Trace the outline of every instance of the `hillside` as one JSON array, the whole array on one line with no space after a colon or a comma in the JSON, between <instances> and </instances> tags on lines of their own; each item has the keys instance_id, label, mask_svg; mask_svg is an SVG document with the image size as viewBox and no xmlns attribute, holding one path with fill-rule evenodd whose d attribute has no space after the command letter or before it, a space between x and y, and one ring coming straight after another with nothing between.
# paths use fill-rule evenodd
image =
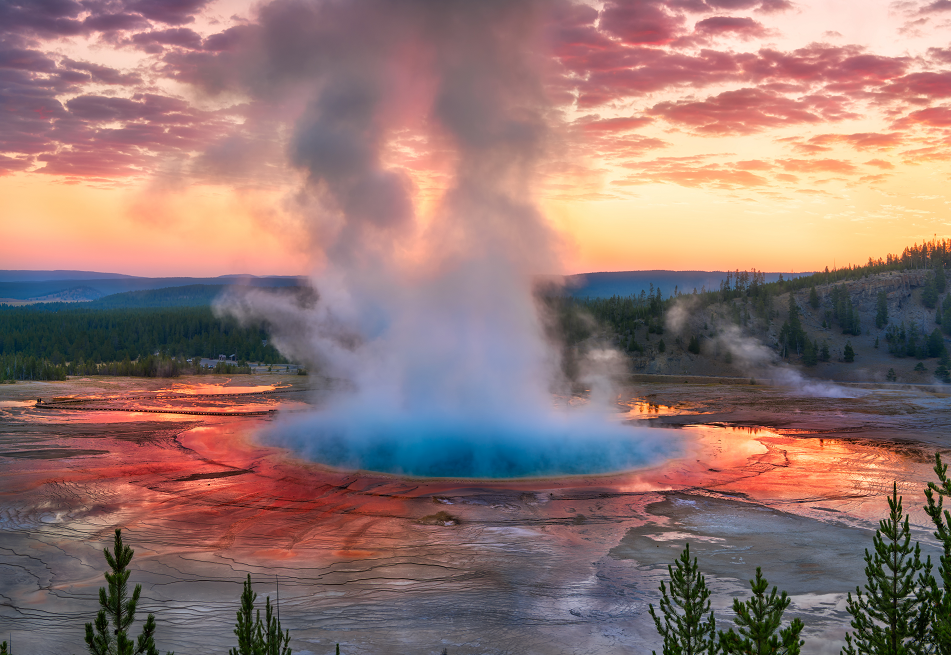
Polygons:
<instances>
[{"instance_id":1,"label":"hillside","mask_svg":"<svg viewBox=\"0 0 951 655\"><path fill-rule=\"evenodd\" d=\"M123 276L115 274L89 274L94 275L111 275L112 277L82 279L66 276L60 279L49 279L49 276L60 272L0 271L0 303L16 305L50 302L87 302L111 295L130 292L155 290L189 286L245 286L269 288L295 287L301 285L301 278L281 276L260 277L241 275L229 275L212 278L154 278ZM62 272L77 275L83 272Z\"/></svg>"},{"instance_id":2,"label":"hillside","mask_svg":"<svg viewBox=\"0 0 951 655\"><path fill-rule=\"evenodd\" d=\"M636 296L643 292L648 293L657 288L666 297L680 293L690 293L695 290L702 291L717 289L731 272L725 271L682 271L660 270L640 270L638 271L596 272L569 276L565 278L567 292L573 297L579 299ZM765 282L776 282L782 277L789 279L809 275L813 273L789 273L767 272L763 274Z\"/></svg>"},{"instance_id":3,"label":"hillside","mask_svg":"<svg viewBox=\"0 0 951 655\"><path fill-rule=\"evenodd\" d=\"M653 315L645 304L646 314L624 322L623 300L617 299L616 308L593 307L606 328L602 336L630 355L631 368L636 373L767 378L798 378L858 382L934 383L941 357L927 351L928 340L937 330L944 353L951 347L947 332L941 333L936 314L939 319L942 305L951 306L951 292L939 293L934 308L927 307L922 295L935 274L932 268L879 272L850 280L815 285L817 307L810 302L812 287L784 291L764 285L704 294L685 294L656 305ZM789 346L790 295L794 304L803 335L798 345ZM888 319L886 323L876 326L880 294L884 297ZM806 343L817 347L818 362L809 362ZM844 362L847 344L854 350L854 362ZM851 306L848 319L836 317ZM827 349L829 361L821 361L823 348ZM915 347L907 348L914 333Z\"/></svg>"}]
</instances>

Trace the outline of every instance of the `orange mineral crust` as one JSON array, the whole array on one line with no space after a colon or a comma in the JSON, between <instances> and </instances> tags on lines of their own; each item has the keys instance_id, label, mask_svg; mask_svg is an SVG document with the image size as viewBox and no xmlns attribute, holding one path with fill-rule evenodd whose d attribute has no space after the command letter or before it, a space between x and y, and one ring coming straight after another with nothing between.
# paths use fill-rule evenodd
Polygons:
<instances>
[{"instance_id":1,"label":"orange mineral crust","mask_svg":"<svg viewBox=\"0 0 951 655\"><path fill-rule=\"evenodd\" d=\"M118 526L136 550L132 583L143 583L143 610L157 614L160 647L181 652L227 652L242 578L250 572L259 594L275 596L279 580L284 626L290 629L296 651L322 652L338 641L352 652L396 652L425 648L465 653L499 652L523 643L520 652L568 653L576 643L594 644L600 652L628 652L633 644L657 645L647 608L668 565L689 541L724 608L758 566L793 597L793 613L807 620L807 641L824 653L845 634L844 594L862 582L862 550L885 506L885 495L895 480L928 550L921 496L947 418L940 408L946 400L929 392L857 390L852 399L816 399L779 388L649 385L624 391L618 399L617 419L637 427L666 427L677 440L671 456L645 468L606 475L505 480L421 478L334 469L274 444L283 417L319 410L326 399L290 377L283 384L232 386L226 378L194 387L130 381L105 393L97 380L20 384L2 389L0 467L0 563L14 573L0 579L0 594L11 600L0 609L0 632L10 631L26 653L74 645L96 612L95 589L103 583L101 549ZM915 407L914 419L888 409Z\"/></svg>"}]
</instances>

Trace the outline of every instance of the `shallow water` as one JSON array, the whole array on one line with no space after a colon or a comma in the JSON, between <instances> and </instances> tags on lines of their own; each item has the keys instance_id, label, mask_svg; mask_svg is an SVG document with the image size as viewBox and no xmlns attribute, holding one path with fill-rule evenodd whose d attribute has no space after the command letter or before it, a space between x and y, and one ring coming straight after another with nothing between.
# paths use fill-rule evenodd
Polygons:
<instances>
[{"instance_id":1,"label":"shallow water","mask_svg":"<svg viewBox=\"0 0 951 655\"><path fill-rule=\"evenodd\" d=\"M4 386L0 413L0 634L11 632L20 652L77 651L85 622L93 619L104 566L101 549L120 526L136 551L131 582L144 584L142 610L157 613L160 649L224 654L230 645L241 580L250 571L260 595L274 595L274 575L280 576L282 620L297 653L330 653L338 641L344 653L503 653L644 653L660 647L646 605L655 602L668 565L689 541L716 592L725 627L730 595L742 593L756 566L793 595L792 612L804 618L808 651L837 653L847 621L843 597L862 578L862 551L885 507L885 495L897 479L918 538L928 537L921 495L934 451L946 448L948 398L932 394L871 391L859 399L789 398L781 388L655 385L632 389L619 400L616 428L677 437L677 456L637 470L606 475L518 480L434 480L342 471L309 462L259 440L288 411L302 408L307 395L299 392L217 400L210 398L157 398L182 388L135 380L111 387L94 381ZM120 411L43 410L33 407L36 397L110 395ZM228 415L175 414L195 408L232 410ZM239 416L247 408L279 409L276 415ZM140 401L167 413L133 412Z\"/></svg>"}]
</instances>

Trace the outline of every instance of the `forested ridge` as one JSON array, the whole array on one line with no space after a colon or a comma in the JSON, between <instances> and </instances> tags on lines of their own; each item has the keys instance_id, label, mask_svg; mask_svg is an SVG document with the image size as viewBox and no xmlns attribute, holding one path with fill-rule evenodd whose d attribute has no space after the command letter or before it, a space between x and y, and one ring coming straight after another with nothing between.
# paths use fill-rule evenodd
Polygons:
<instances>
[{"instance_id":1,"label":"forested ridge","mask_svg":"<svg viewBox=\"0 0 951 655\"><path fill-rule=\"evenodd\" d=\"M871 259L864 265L823 271L799 278L765 283L765 275L757 270L728 272L718 289L706 289L664 297L658 288L635 295L604 298L548 297L549 306L556 307L559 327L569 352L596 334L643 363L677 345L676 352L722 356L723 364L732 363L731 350L721 353L716 337L731 323L774 349L781 357L810 367L830 360L834 355L825 339L835 333L852 337L871 334L881 335L881 347L896 358L939 359L933 374L942 381L951 382L951 359L944 335L951 336L951 295L948 291L946 267L951 266L951 240L943 239L904 248L903 254ZM883 274L915 270L923 284L915 294L912 306L926 309L926 319L905 324L901 316L890 316L884 291L879 292L874 320L860 316L851 296L854 282ZM672 308L698 318L679 322L687 328L675 336L664 335ZM806 334L800 315L808 308L820 317L823 331ZM836 360L851 364L855 356L853 345L847 341ZM772 327L775 318L786 315L785 323ZM709 351L703 346L705 339L714 344ZM704 317L715 316L709 326ZM928 371L922 363L915 371ZM895 381L891 370L887 379ZM594 319L585 321L584 314ZM880 347L876 337L874 348Z\"/></svg>"},{"instance_id":2,"label":"forested ridge","mask_svg":"<svg viewBox=\"0 0 951 655\"><path fill-rule=\"evenodd\" d=\"M161 362L195 357L216 358L220 355L233 356L239 361L255 361L267 364L287 362L268 341L267 325L241 327L234 319L215 317L210 307L107 309L76 308L63 302L22 307L0 305L0 379L62 379L67 374L88 374L98 372L123 375L160 375L175 368Z\"/></svg>"}]
</instances>

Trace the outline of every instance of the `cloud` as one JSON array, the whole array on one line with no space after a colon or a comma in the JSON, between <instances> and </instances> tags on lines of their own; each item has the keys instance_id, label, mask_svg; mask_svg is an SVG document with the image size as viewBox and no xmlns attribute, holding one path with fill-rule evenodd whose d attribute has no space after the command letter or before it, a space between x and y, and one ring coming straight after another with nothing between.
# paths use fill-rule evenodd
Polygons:
<instances>
[{"instance_id":1,"label":"cloud","mask_svg":"<svg viewBox=\"0 0 951 655\"><path fill-rule=\"evenodd\" d=\"M890 162L884 160L878 159L873 159L868 161L864 162L866 166L867 165L876 167L882 169L889 170L894 169L894 165Z\"/></svg>"},{"instance_id":2,"label":"cloud","mask_svg":"<svg viewBox=\"0 0 951 655\"><path fill-rule=\"evenodd\" d=\"M844 108L844 99L835 97L809 96L796 100L758 88L745 88L719 94L702 101L671 101L659 103L647 110L648 114L661 117L670 122L693 128L697 133L711 135L748 134L779 126L808 123L819 123L857 116Z\"/></svg>"},{"instance_id":3,"label":"cloud","mask_svg":"<svg viewBox=\"0 0 951 655\"><path fill-rule=\"evenodd\" d=\"M591 133L617 133L630 131L644 127L652 123L654 119L643 116L631 116L606 119L598 117L585 117L575 122L576 125L585 131Z\"/></svg>"},{"instance_id":4,"label":"cloud","mask_svg":"<svg viewBox=\"0 0 951 655\"><path fill-rule=\"evenodd\" d=\"M893 124L897 127L910 127L915 125L940 128L951 127L951 108L947 107L930 107L925 109L912 112L898 120Z\"/></svg>"},{"instance_id":5,"label":"cloud","mask_svg":"<svg viewBox=\"0 0 951 655\"><path fill-rule=\"evenodd\" d=\"M750 162L742 162L734 165L713 163L703 163L703 158L684 158L670 157L644 162L634 162L626 164L625 168L637 170L637 174L616 180L612 184L619 186L627 186L658 182L670 183L693 188L702 187L707 188L736 189L767 186L770 181L750 171L758 168L749 166Z\"/></svg>"},{"instance_id":6,"label":"cloud","mask_svg":"<svg viewBox=\"0 0 951 655\"><path fill-rule=\"evenodd\" d=\"M49 172L60 153L75 153L108 142L131 158L107 157L126 176L133 168L144 174L166 162L189 171L247 171L251 160L234 167L219 159L239 143L284 142L287 124L303 110L300 99L277 106L285 90L355 46L325 27L345 15L363 27L347 31L373 51L388 47L393 30L411 17L394 14L392 26L380 26L368 0L355 0L352 10L337 2L270 1L258 5L250 21L223 25L220 32L205 36L192 24L209 6L207 0L65 0L40 2L0 0L0 98L10 107L35 108L8 120L0 140L18 167L35 160ZM930 105L951 95L951 73L940 66L951 61L951 48L929 48L928 60L880 55L862 46L813 43L789 51L772 47L737 51L717 44L762 40L772 36L757 14L793 9L791 3L754 0L608 0L601 8L567 0L552 0L532 7L547 48L544 92L559 112L570 106L591 113L567 126L566 135L578 152L624 161L670 145L659 130L669 128L709 137L756 134L791 126L826 126L818 136L788 142L799 156L820 156L841 144L859 150L884 150L903 144L905 127L946 128L945 108ZM85 37L103 44L136 49L142 62L132 71L55 54L51 45L62 36ZM254 98L225 114L196 111L192 101L161 94L155 76L171 78L209 96ZM893 120L892 130L868 128L866 132L838 135L827 126L866 113L867 102ZM681 175L684 182L702 179L737 185L758 183L714 169ZM431 165L438 156L414 151L414 167ZM943 7L939 1L907 10L930 16ZM271 166L279 148L254 148ZM161 128L150 132L139 123L151 123ZM717 88L709 98L697 90ZM445 145L427 144L434 154ZM935 70L921 70L927 64L938 64Z\"/></svg>"},{"instance_id":7,"label":"cloud","mask_svg":"<svg viewBox=\"0 0 951 655\"><path fill-rule=\"evenodd\" d=\"M918 13L923 14L928 14L951 11L951 0L934 0L934 1L918 9Z\"/></svg>"},{"instance_id":8,"label":"cloud","mask_svg":"<svg viewBox=\"0 0 951 655\"><path fill-rule=\"evenodd\" d=\"M194 22L194 15L200 12L211 0L135 0L127 4L128 9L141 15L147 19L173 25L181 25Z\"/></svg>"},{"instance_id":9,"label":"cloud","mask_svg":"<svg viewBox=\"0 0 951 655\"><path fill-rule=\"evenodd\" d=\"M829 84L848 85L880 83L902 75L911 63L911 59L907 57L888 57L866 53L860 46L833 46L826 44L813 44L788 52L766 49L760 50L757 58L745 61L744 70L759 82L771 80L817 84Z\"/></svg>"},{"instance_id":10,"label":"cloud","mask_svg":"<svg viewBox=\"0 0 951 655\"><path fill-rule=\"evenodd\" d=\"M827 146L837 144L846 144L857 150L882 149L890 149L902 145L905 140L905 134L898 132L890 133L864 133L842 134L823 134L812 137L808 140L808 144L821 147L822 150L828 150Z\"/></svg>"},{"instance_id":11,"label":"cloud","mask_svg":"<svg viewBox=\"0 0 951 655\"><path fill-rule=\"evenodd\" d=\"M775 35L775 31L767 29L760 22L748 17L720 16L714 16L702 20L696 23L692 34L679 39L673 44L679 47L687 47L702 44L708 44L719 38L734 38L746 41L756 38L762 38Z\"/></svg>"},{"instance_id":12,"label":"cloud","mask_svg":"<svg viewBox=\"0 0 951 655\"><path fill-rule=\"evenodd\" d=\"M951 71L943 71L939 72L922 72L912 73L896 79L881 89L880 94L884 99L894 99L911 100L915 96L927 99L944 98L951 97Z\"/></svg>"},{"instance_id":13,"label":"cloud","mask_svg":"<svg viewBox=\"0 0 951 655\"><path fill-rule=\"evenodd\" d=\"M32 162L28 159L14 158L3 155L0 155L0 177L14 172L18 172L26 169L32 165Z\"/></svg>"},{"instance_id":14,"label":"cloud","mask_svg":"<svg viewBox=\"0 0 951 655\"><path fill-rule=\"evenodd\" d=\"M35 72L50 73L56 71L56 64L54 60L41 51L29 49L15 48L0 49L0 68L25 70Z\"/></svg>"},{"instance_id":15,"label":"cloud","mask_svg":"<svg viewBox=\"0 0 951 655\"><path fill-rule=\"evenodd\" d=\"M2 31L51 37L79 35L87 31L79 17L85 12L81 4L72 0L58 0L54 2L35 2L31 0L4 0L0 5L0 24Z\"/></svg>"},{"instance_id":16,"label":"cloud","mask_svg":"<svg viewBox=\"0 0 951 655\"><path fill-rule=\"evenodd\" d=\"M148 52L155 53L162 52L164 44L194 50L202 49L202 37L196 32L188 28L179 27L162 30L155 30L147 32L142 32L132 35L131 41L135 46Z\"/></svg>"},{"instance_id":17,"label":"cloud","mask_svg":"<svg viewBox=\"0 0 951 655\"><path fill-rule=\"evenodd\" d=\"M855 173L858 169L850 162L833 159L815 159L811 160L797 159L777 160L777 162L785 171L797 173L835 173L847 175Z\"/></svg>"},{"instance_id":18,"label":"cloud","mask_svg":"<svg viewBox=\"0 0 951 655\"><path fill-rule=\"evenodd\" d=\"M762 160L747 160L745 161L739 161L734 163L734 165L737 169L746 170L755 170L764 171L773 169L773 165Z\"/></svg>"},{"instance_id":19,"label":"cloud","mask_svg":"<svg viewBox=\"0 0 951 655\"><path fill-rule=\"evenodd\" d=\"M637 2L618 2L610 1L605 4L600 15L600 29L610 35L619 39L624 43L642 45L657 45L669 43L684 32L685 20L683 14L670 12L662 1L641 0Z\"/></svg>"},{"instance_id":20,"label":"cloud","mask_svg":"<svg viewBox=\"0 0 951 655\"><path fill-rule=\"evenodd\" d=\"M103 84L114 85L136 85L142 83L142 79L140 75L136 73L124 73L116 69L102 65L86 62L75 61L67 57L60 62L63 67L72 70L83 71L89 74L90 81Z\"/></svg>"}]
</instances>

